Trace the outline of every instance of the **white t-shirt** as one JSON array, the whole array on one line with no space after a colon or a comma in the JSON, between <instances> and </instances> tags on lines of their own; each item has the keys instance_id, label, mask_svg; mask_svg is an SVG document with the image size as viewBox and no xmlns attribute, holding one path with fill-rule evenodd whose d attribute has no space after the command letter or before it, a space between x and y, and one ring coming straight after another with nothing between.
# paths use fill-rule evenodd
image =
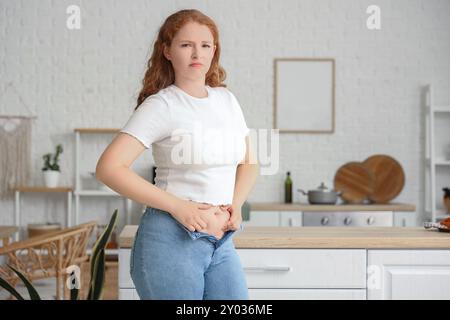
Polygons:
<instances>
[{"instance_id":1,"label":"white t-shirt","mask_svg":"<svg viewBox=\"0 0 450 320\"><path fill-rule=\"evenodd\" d=\"M146 98L120 131L137 138L147 149L151 146L156 168L155 185L160 188L177 196L182 199L208 203L215 205L226 204L231 204L233 199L236 171L238 163L244 159L246 150L245 137L249 132L240 106L236 98L227 88L205 86L209 96L202 98L195 98L173 84Z\"/></svg>"}]
</instances>

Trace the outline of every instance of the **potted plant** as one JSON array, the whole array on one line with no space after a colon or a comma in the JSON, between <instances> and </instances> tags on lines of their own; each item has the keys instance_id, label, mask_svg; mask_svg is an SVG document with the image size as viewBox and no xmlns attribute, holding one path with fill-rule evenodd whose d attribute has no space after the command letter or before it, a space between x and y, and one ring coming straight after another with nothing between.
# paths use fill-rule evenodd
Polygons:
<instances>
[{"instance_id":1,"label":"potted plant","mask_svg":"<svg viewBox=\"0 0 450 320\"><path fill-rule=\"evenodd\" d=\"M60 173L60 168L58 163L59 159L59 155L63 152L62 144L58 144L56 148L56 153L53 155L50 153L44 155L43 158L44 162L44 166L42 170L44 174L45 187L53 188L57 186L58 184Z\"/></svg>"}]
</instances>

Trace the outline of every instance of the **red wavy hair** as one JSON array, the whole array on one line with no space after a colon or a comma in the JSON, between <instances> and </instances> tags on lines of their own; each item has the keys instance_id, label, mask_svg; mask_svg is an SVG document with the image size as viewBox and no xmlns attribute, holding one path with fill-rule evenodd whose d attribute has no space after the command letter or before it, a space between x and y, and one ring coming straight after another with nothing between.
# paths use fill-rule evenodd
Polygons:
<instances>
[{"instance_id":1,"label":"red wavy hair","mask_svg":"<svg viewBox=\"0 0 450 320\"><path fill-rule=\"evenodd\" d=\"M170 15L159 29L158 36L154 44L153 52L147 64L147 70L142 81L143 87L138 95L136 110L145 99L149 96L156 93L160 90L167 87L175 82L175 73L171 63L163 54L164 46L170 47L173 39L178 31L188 22L195 22L207 26L211 32L213 36L216 49L210 68L207 73L205 79L206 84L212 87L227 87L223 82L226 77L226 73L219 63L221 48L219 40L219 34L217 26L213 20L198 10L192 9L185 9Z\"/></svg>"}]
</instances>

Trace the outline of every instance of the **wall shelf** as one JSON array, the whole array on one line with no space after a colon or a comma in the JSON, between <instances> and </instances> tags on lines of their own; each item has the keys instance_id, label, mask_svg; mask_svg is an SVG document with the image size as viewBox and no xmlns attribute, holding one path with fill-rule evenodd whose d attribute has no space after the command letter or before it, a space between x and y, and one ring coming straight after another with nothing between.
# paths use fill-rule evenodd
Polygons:
<instances>
[{"instance_id":1,"label":"wall shelf","mask_svg":"<svg viewBox=\"0 0 450 320\"><path fill-rule=\"evenodd\" d=\"M438 202L440 198L442 202L443 197L437 197L437 187L438 183L437 178L437 170L447 170L450 166L450 159L445 159L445 155L437 155L436 149L436 127L435 123L436 119L446 113L450 113L450 106L444 105L434 105L434 99L432 85L430 84L426 86L425 121L426 130L425 131L426 136L425 157L425 212L431 221L434 222L450 217L450 214L447 214L445 209L438 207Z\"/></svg>"},{"instance_id":2,"label":"wall shelf","mask_svg":"<svg viewBox=\"0 0 450 320\"><path fill-rule=\"evenodd\" d=\"M13 189L15 196L15 216L14 220L15 225L19 228L19 232L15 234L15 241L19 241L21 231L20 229L22 225L21 206L21 193L67 193L67 204L66 219L65 223L66 227L70 226L71 221L72 217L72 201L73 187L62 187L50 188L43 186L20 186Z\"/></svg>"},{"instance_id":3,"label":"wall shelf","mask_svg":"<svg viewBox=\"0 0 450 320\"><path fill-rule=\"evenodd\" d=\"M98 190L84 189L82 188L81 179L81 171L80 167L81 161L80 157L82 153L81 152L81 136L84 135L109 134L117 134L121 130L116 128L74 128L75 138L75 190L74 194L75 198L75 219L74 223L75 225L79 224L80 206L80 201L81 197L120 197L124 199L125 213L125 223L130 225L131 200L123 197L117 193L111 190L112 191L97 189Z\"/></svg>"},{"instance_id":4,"label":"wall shelf","mask_svg":"<svg viewBox=\"0 0 450 320\"><path fill-rule=\"evenodd\" d=\"M121 197L121 195L115 192L98 190L76 190L75 193L76 195L83 196L112 196Z\"/></svg>"}]
</instances>

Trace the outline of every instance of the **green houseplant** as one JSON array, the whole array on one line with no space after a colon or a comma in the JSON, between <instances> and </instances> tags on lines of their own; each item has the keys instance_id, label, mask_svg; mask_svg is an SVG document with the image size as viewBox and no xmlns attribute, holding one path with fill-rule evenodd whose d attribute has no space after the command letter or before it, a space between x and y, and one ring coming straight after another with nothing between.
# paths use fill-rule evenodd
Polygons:
<instances>
[{"instance_id":1,"label":"green houseplant","mask_svg":"<svg viewBox=\"0 0 450 320\"><path fill-rule=\"evenodd\" d=\"M55 154L48 153L43 156L44 163L44 167L41 169L44 173L44 177L45 185L50 188L57 187L60 174L60 168L58 163L60 154L63 152L63 148L61 144L58 144L56 148Z\"/></svg>"},{"instance_id":2,"label":"green houseplant","mask_svg":"<svg viewBox=\"0 0 450 320\"><path fill-rule=\"evenodd\" d=\"M100 300L102 297L103 289L105 281L105 248L110 237L116 225L118 210L116 209L111 218L109 223L93 247L90 262L90 273L89 290L86 299L89 300ZM29 280L20 272L11 266L8 265L17 275L22 281L26 287L31 300L41 300L40 296ZM25 300L7 281L0 277L0 286L6 290L18 300ZM76 282L70 282L74 285L70 289L70 300L79 300L79 289L77 289ZM77 280L72 272L71 279Z\"/></svg>"}]
</instances>

